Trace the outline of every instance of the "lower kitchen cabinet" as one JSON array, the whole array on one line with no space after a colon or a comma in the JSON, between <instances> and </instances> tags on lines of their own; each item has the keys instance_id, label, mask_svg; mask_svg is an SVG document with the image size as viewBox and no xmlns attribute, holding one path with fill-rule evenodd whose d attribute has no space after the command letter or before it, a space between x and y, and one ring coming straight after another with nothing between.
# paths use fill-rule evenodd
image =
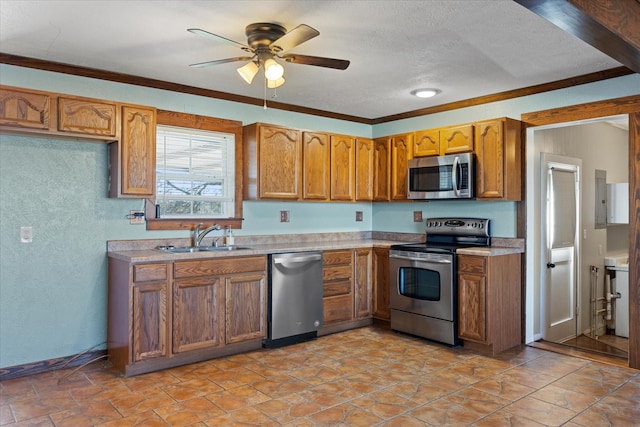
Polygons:
<instances>
[{"instance_id":1,"label":"lower kitchen cabinet","mask_svg":"<svg viewBox=\"0 0 640 427\"><path fill-rule=\"evenodd\" d=\"M508 255L492 256L458 255L458 301L459 337L467 342L479 344L484 349L496 354L520 344L522 340L521 308L522 304L521 277L521 254L509 254Z\"/></svg>"},{"instance_id":2,"label":"lower kitchen cabinet","mask_svg":"<svg viewBox=\"0 0 640 427\"><path fill-rule=\"evenodd\" d=\"M353 287L353 250L323 251L323 325L330 325L333 323L352 320L354 312Z\"/></svg>"},{"instance_id":3,"label":"lower kitchen cabinet","mask_svg":"<svg viewBox=\"0 0 640 427\"><path fill-rule=\"evenodd\" d=\"M266 256L252 256L193 260L159 263L145 263L137 264L109 257L108 324L108 353L113 366L127 376L139 374L260 348L266 333L267 317Z\"/></svg>"},{"instance_id":4,"label":"lower kitchen cabinet","mask_svg":"<svg viewBox=\"0 0 640 427\"><path fill-rule=\"evenodd\" d=\"M367 318L371 316L372 312L372 261L373 263L372 249L356 249L354 252L355 263L354 264L355 287L354 304L354 310L355 318Z\"/></svg>"},{"instance_id":5,"label":"lower kitchen cabinet","mask_svg":"<svg viewBox=\"0 0 640 427\"><path fill-rule=\"evenodd\" d=\"M389 249L383 248L374 248L373 251L373 309L373 317L381 320L390 321L390 316L389 301L390 297L389 280Z\"/></svg>"}]
</instances>

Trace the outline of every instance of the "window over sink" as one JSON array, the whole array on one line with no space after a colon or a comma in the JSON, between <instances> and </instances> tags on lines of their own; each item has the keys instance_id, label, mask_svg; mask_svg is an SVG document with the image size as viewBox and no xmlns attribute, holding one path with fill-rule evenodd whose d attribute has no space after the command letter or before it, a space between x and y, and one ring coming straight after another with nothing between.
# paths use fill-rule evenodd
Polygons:
<instances>
[{"instance_id":1,"label":"window over sink","mask_svg":"<svg viewBox=\"0 0 640 427\"><path fill-rule=\"evenodd\" d=\"M224 227L241 228L242 218L242 122L211 117L161 110L157 110L156 155L156 197L146 201L147 229L192 229L201 222L206 226L216 223Z\"/></svg>"}]
</instances>

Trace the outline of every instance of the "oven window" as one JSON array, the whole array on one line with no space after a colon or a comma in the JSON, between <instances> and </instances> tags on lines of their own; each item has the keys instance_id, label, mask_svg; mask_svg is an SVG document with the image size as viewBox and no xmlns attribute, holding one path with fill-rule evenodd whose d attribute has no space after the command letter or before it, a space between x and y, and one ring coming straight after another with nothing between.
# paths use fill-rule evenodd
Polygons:
<instances>
[{"instance_id":1,"label":"oven window","mask_svg":"<svg viewBox=\"0 0 640 427\"><path fill-rule=\"evenodd\" d=\"M436 271L411 267L401 267L399 270L399 293L404 296L415 299L431 301L440 301L440 274Z\"/></svg>"}]
</instances>

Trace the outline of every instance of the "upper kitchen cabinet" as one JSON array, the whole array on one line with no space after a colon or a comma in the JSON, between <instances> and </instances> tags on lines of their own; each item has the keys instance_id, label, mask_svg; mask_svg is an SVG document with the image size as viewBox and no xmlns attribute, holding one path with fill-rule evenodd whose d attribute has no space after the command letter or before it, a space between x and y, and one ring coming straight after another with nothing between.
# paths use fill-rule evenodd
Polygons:
<instances>
[{"instance_id":1,"label":"upper kitchen cabinet","mask_svg":"<svg viewBox=\"0 0 640 427\"><path fill-rule=\"evenodd\" d=\"M414 137L413 155L416 157L439 156L440 152L440 133L439 129L432 129L428 130L423 130L415 132Z\"/></svg>"},{"instance_id":2,"label":"upper kitchen cabinet","mask_svg":"<svg viewBox=\"0 0 640 427\"><path fill-rule=\"evenodd\" d=\"M303 195L303 199L308 200L317 200L321 201L328 200L329 196L330 176L330 135L326 133L314 132L302 132L303 159L302 175Z\"/></svg>"},{"instance_id":3,"label":"upper kitchen cabinet","mask_svg":"<svg viewBox=\"0 0 640 427\"><path fill-rule=\"evenodd\" d=\"M374 142L372 139L362 138L356 138L356 159L355 182L355 201L372 201L374 196L375 157Z\"/></svg>"},{"instance_id":4,"label":"upper kitchen cabinet","mask_svg":"<svg viewBox=\"0 0 640 427\"><path fill-rule=\"evenodd\" d=\"M475 123L475 132L476 176L476 199L481 200L501 200L520 201L522 197L522 157L521 134L521 122L507 117Z\"/></svg>"},{"instance_id":5,"label":"upper kitchen cabinet","mask_svg":"<svg viewBox=\"0 0 640 427\"><path fill-rule=\"evenodd\" d=\"M474 126L471 124L464 124L466 125L453 126L440 129L439 133L440 149L440 155L455 154L468 152L472 152L474 148Z\"/></svg>"},{"instance_id":6,"label":"upper kitchen cabinet","mask_svg":"<svg viewBox=\"0 0 640 427\"><path fill-rule=\"evenodd\" d=\"M0 89L0 126L21 129L31 129L47 131L50 127L51 106L53 94L37 91L28 91L10 87L2 86Z\"/></svg>"},{"instance_id":7,"label":"upper kitchen cabinet","mask_svg":"<svg viewBox=\"0 0 640 427\"><path fill-rule=\"evenodd\" d=\"M373 201L390 201L391 166L391 153L390 138L386 137L383 137L374 139L374 147L373 184Z\"/></svg>"},{"instance_id":8,"label":"upper kitchen cabinet","mask_svg":"<svg viewBox=\"0 0 640 427\"><path fill-rule=\"evenodd\" d=\"M121 110L121 136L120 140L110 145L110 181L109 196L121 198L146 198L153 197L155 193L156 144L156 108L132 105L122 105Z\"/></svg>"},{"instance_id":9,"label":"upper kitchen cabinet","mask_svg":"<svg viewBox=\"0 0 640 427\"><path fill-rule=\"evenodd\" d=\"M354 137L343 135L331 135L330 141L331 145L331 152L330 156L331 160L330 177L331 182L330 186L331 200L342 201L353 201L355 193L355 157L356 149Z\"/></svg>"},{"instance_id":10,"label":"upper kitchen cabinet","mask_svg":"<svg viewBox=\"0 0 640 427\"><path fill-rule=\"evenodd\" d=\"M408 166L407 162L412 158L413 140L413 133L392 136L390 146L391 159L390 200L407 200L408 192Z\"/></svg>"},{"instance_id":11,"label":"upper kitchen cabinet","mask_svg":"<svg viewBox=\"0 0 640 427\"><path fill-rule=\"evenodd\" d=\"M296 200L300 198L300 173L302 158L302 142L300 130L259 123L243 127L244 151L244 199L249 200Z\"/></svg>"},{"instance_id":12,"label":"upper kitchen cabinet","mask_svg":"<svg viewBox=\"0 0 640 427\"><path fill-rule=\"evenodd\" d=\"M57 131L108 137L116 139L117 113L117 105L112 102L65 96L60 96L58 99L58 124Z\"/></svg>"}]
</instances>

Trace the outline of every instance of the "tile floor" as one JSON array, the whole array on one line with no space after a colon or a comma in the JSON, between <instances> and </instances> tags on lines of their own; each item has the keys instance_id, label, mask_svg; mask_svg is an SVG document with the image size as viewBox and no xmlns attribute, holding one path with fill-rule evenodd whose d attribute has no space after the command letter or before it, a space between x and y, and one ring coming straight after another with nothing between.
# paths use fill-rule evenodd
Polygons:
<instances>
[{"instance_id":1,"label":"tile floor","mask_svg":"<svg viewBox=\"0 0 640 427\"><path fill-rule=\"evenodd\" d=\"M453 349L376 327L368 327L319 338L303 344L237 355L125 379L110 369L107 361L95 363L76 371L58 371L0 382L0 426L223 426L227 425L268 426L546 426L640 426L640 371L563 355L525 346L492 358L463 349Z\"/></svg>"}]
</instances>

